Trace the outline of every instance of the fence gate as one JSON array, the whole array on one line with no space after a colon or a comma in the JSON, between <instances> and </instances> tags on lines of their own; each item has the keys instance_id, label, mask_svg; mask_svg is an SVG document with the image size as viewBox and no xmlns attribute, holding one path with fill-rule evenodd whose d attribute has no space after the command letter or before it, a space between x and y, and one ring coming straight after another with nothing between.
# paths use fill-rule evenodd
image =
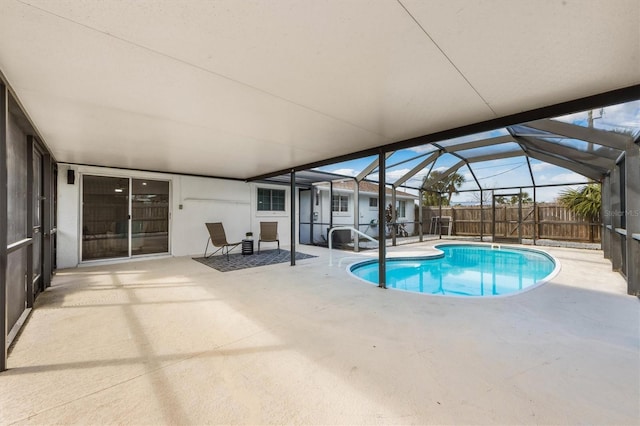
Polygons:
<instances>
[{"instance_id":1,"label":"fence gate","mask_svg":"<svg viewBox=\"0 0 640 426\"><path fill-rule=\"evenodd\" d=\"M522 194L520 193L498 194L493 193L492 202L493 221L492 226L492 242L515 243L522 244L522 225L523 221L522 210ZM508 208L515 204L511 201L517 201L518 209ZM505 202L509 199L509 203Z\"/></svg>"}]
</instances>

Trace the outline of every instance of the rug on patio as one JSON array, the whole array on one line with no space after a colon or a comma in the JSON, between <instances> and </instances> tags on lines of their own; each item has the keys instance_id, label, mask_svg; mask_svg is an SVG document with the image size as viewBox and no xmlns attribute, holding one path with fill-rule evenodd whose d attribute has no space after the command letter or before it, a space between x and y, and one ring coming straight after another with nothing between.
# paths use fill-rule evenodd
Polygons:
<instances>
[{"instance_id":1,"label":"rug on patio","mask_svg":"<svg viewBox=\"0 0 640 426\"><path fill-rule=\"evenodd\" d=\"M226 255L217 255L207 258L200 257L192 259L222 272L226 272L261 266L290 262L290 252L286 250L280 250L274 249L272 250L262 250L259 254L255 252L251 255L243 255L240 253L231 253L228 261ZM296 252L295 260L299 260L317 257L303 253Z\"/></svg>"}]
</instances>

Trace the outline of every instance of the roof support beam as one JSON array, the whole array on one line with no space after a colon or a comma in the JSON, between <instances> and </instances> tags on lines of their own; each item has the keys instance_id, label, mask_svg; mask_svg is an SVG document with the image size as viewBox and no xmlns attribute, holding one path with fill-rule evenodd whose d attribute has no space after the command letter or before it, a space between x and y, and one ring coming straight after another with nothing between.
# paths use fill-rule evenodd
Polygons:
<instances>
[{"instance_id":1,"label":"roof support beam","mask_svg":"<svg viewBox=\"0 0 640 426\"><path fill-rule=\"evenodd\" d=\"M528 168L530 175L531 180L534 187L535 189L536 184L533 171L532 168L529 155L528 157L527 155L526 158ZM535 203L535 190L534 192L534 205Z\"/></svg>"},{"instance_id":2,"label":"roof support beam","mask_svg":"<svg viewBox=\"0 0 640 426\"><path fill-rule=\"evenodd\" d=\"M530 149L527 154L532 158L560 167L573 171L581 175L597 181L600 181L604 175L604 172L599 172L592 168L587 166L564 159L559 158L536 150Z\"/></svg>"},{"instance_id":3,"label":"roof support beam","mask_svg":"<svg viewBox=\"0 0 640 426\"><path fill-rule=\"evenodd\" d=\"M499 153L483 155L479 156L466 158L466 161L469 163L481 162L486 161L523 156L525 155L525 151L509 151L507 152Z\"/></svg>"},{"instance_id":4,"label":"roof support beam","mask_svg":"<svg viewBox=\"0 0 640 426\"><path fill-rule=\"evenodd\" d=\"M364 169L355 177L357 181L358 182L362 181L367 176L375 169L379 166L380 160L381 159L377 158L375 160ZM393 153L394 152L387 152L385 155L385 159L389 158Z\"/></svg>"},{"instance_id":5,"label":"roof support beam","mask_svg":"<svg viewBox=\"0 0 640 426\"><path fill-rule=\"evenodd\" d=\"M517 138L523 147L527 149L534 149L543 152L551 153L571 161L585 165L585 166L609 170L615 167L615 161L595 154L587 153L571 147L556 144L539 138L526 137L524 138Z\"/></svg>"},{"instance_id":6,"label":"roof support beam","mask_svg":"<svg viewBox=\"0 0 640 426\"><path fill-rule=\"evenodd\" d=\"M450 175L454 173L466 164L465 160L461 160L455 164L448 169L443 172L440 176L441 179L444 179Z\"/></svg>"},{"instance_id":7,"label":"roof support beam","mask_svg":"<svg viewBox=\"0 0 640 426\"><path fill-rule=\"evenodd\" d=\"M515 142L510 135L505 135L492 138L484 139L468 142L457 144L450 147L442 147L445 151L451 153L471 149L488 146L490 146L513 142ZM441 146L440 144L437 146Z\"/></svg>"},{"instance_id":8,"label":"roof support beam","mask_svg":"<svg viewBox=\"0 0 640 426\"><path fill-rule=\"evenodd\" d=\"M524 125L535 129L560 135L573 139L577 139L623 151L631 137L609 131L585 127L577 125L549 119L542 119L525 123Z\"/></svg>"},{"instance_id":9,"label":"roof support beam","mask_svg":"<svg viewBox=\"0 0 640 426\"><path fill-rule=\"evenodd\" d=\"M464 159L462 159L457 163L452 166L441 174L441 178L443 179L454 173L462 167L471 163L494 160L497 159L517 157L526 155L525 153L520 151L512 151L503 153L487 155ZM478 181L472 171L472 174L477 183L479 188L481 187ZM424 190L424 182L422 187ZM468 168L471 170L471 167Z\"/></svg>"},{"instance_id":10,"label":"roof support beam","mask_svg":"<svg viewBox=\"0 0 640 426\"><path fill-rule=\"evenodd\" d=\"M396 181L392 186L397 188L410 179L415 175L421 171L428 165L437 160L441 153L439 150L428 157Z\"/></svg>"}]
</instances>

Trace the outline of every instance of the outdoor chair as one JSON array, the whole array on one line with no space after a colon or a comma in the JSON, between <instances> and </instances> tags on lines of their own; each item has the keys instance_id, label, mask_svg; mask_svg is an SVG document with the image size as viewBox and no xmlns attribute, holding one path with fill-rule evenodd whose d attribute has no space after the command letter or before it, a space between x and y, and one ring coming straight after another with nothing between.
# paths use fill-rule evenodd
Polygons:
<instances>
[{"instance_id":1,"label":"outdoor chair","mask_svg":"<svg viewBox=\"0 0 640 426\"><path fill-rule=\"evenodd\" d=\"M258 242L258 253L260 253L260 244L262 241L267 242L277 242L278 246L278 253L280 253L279 240L278 236L277 229L278 222L260 222L260 234Z\"/></svg>"},{"instance_id":2,"label":"outdoor chair","mask_svg":"<svg viewBox=\"0 0 640 426\"><path fill-rule=\"evenodd\" d=\"M222 254L225 255L225 247L226 251L227 260L229 260L229 251L242 243L238 242L231 243L227 242L226 235L224 229L223 224L218 222L219 223L205 223L206 227L209 233L209 237L205 251L204 256L205 258L213 256L217 252L222 250ZM210 241L214 247L219 247L218 249L208 256L206 255L209 243Z\"/></svg>"}]
</instances>

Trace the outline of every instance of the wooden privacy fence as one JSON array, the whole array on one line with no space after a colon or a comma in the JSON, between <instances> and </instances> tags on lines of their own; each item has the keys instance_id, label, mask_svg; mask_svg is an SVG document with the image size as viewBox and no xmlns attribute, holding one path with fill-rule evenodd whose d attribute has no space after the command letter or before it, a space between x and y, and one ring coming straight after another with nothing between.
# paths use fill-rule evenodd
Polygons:
<instances>
[{"instance_id":1,"label":"wooden privacy fence","mask_svg":"<svg viewBox=\"0 0 640 426\"><path fill-rule=\"evenodd\" d=\"M534 204L522 204L522 221L521 232L522 238L533 239L549 239L582 242L601 242L601 225L599 217L595 222L590 222L583 219L559 204L549 203ZM482 227L482 235L490 237L493 233L493 212L492 206L464 206L442 207L441 213L437 206L423 206L423 234L434 233L433 225L439 215L443 218L450 217L451 235L460 236L480 236ZM519 213L517 205L500 204L495 207L495 231L496 237L517 238ZM442 234L448 234L448 228L443 228Z\"/></svg>"}]
</instances>

